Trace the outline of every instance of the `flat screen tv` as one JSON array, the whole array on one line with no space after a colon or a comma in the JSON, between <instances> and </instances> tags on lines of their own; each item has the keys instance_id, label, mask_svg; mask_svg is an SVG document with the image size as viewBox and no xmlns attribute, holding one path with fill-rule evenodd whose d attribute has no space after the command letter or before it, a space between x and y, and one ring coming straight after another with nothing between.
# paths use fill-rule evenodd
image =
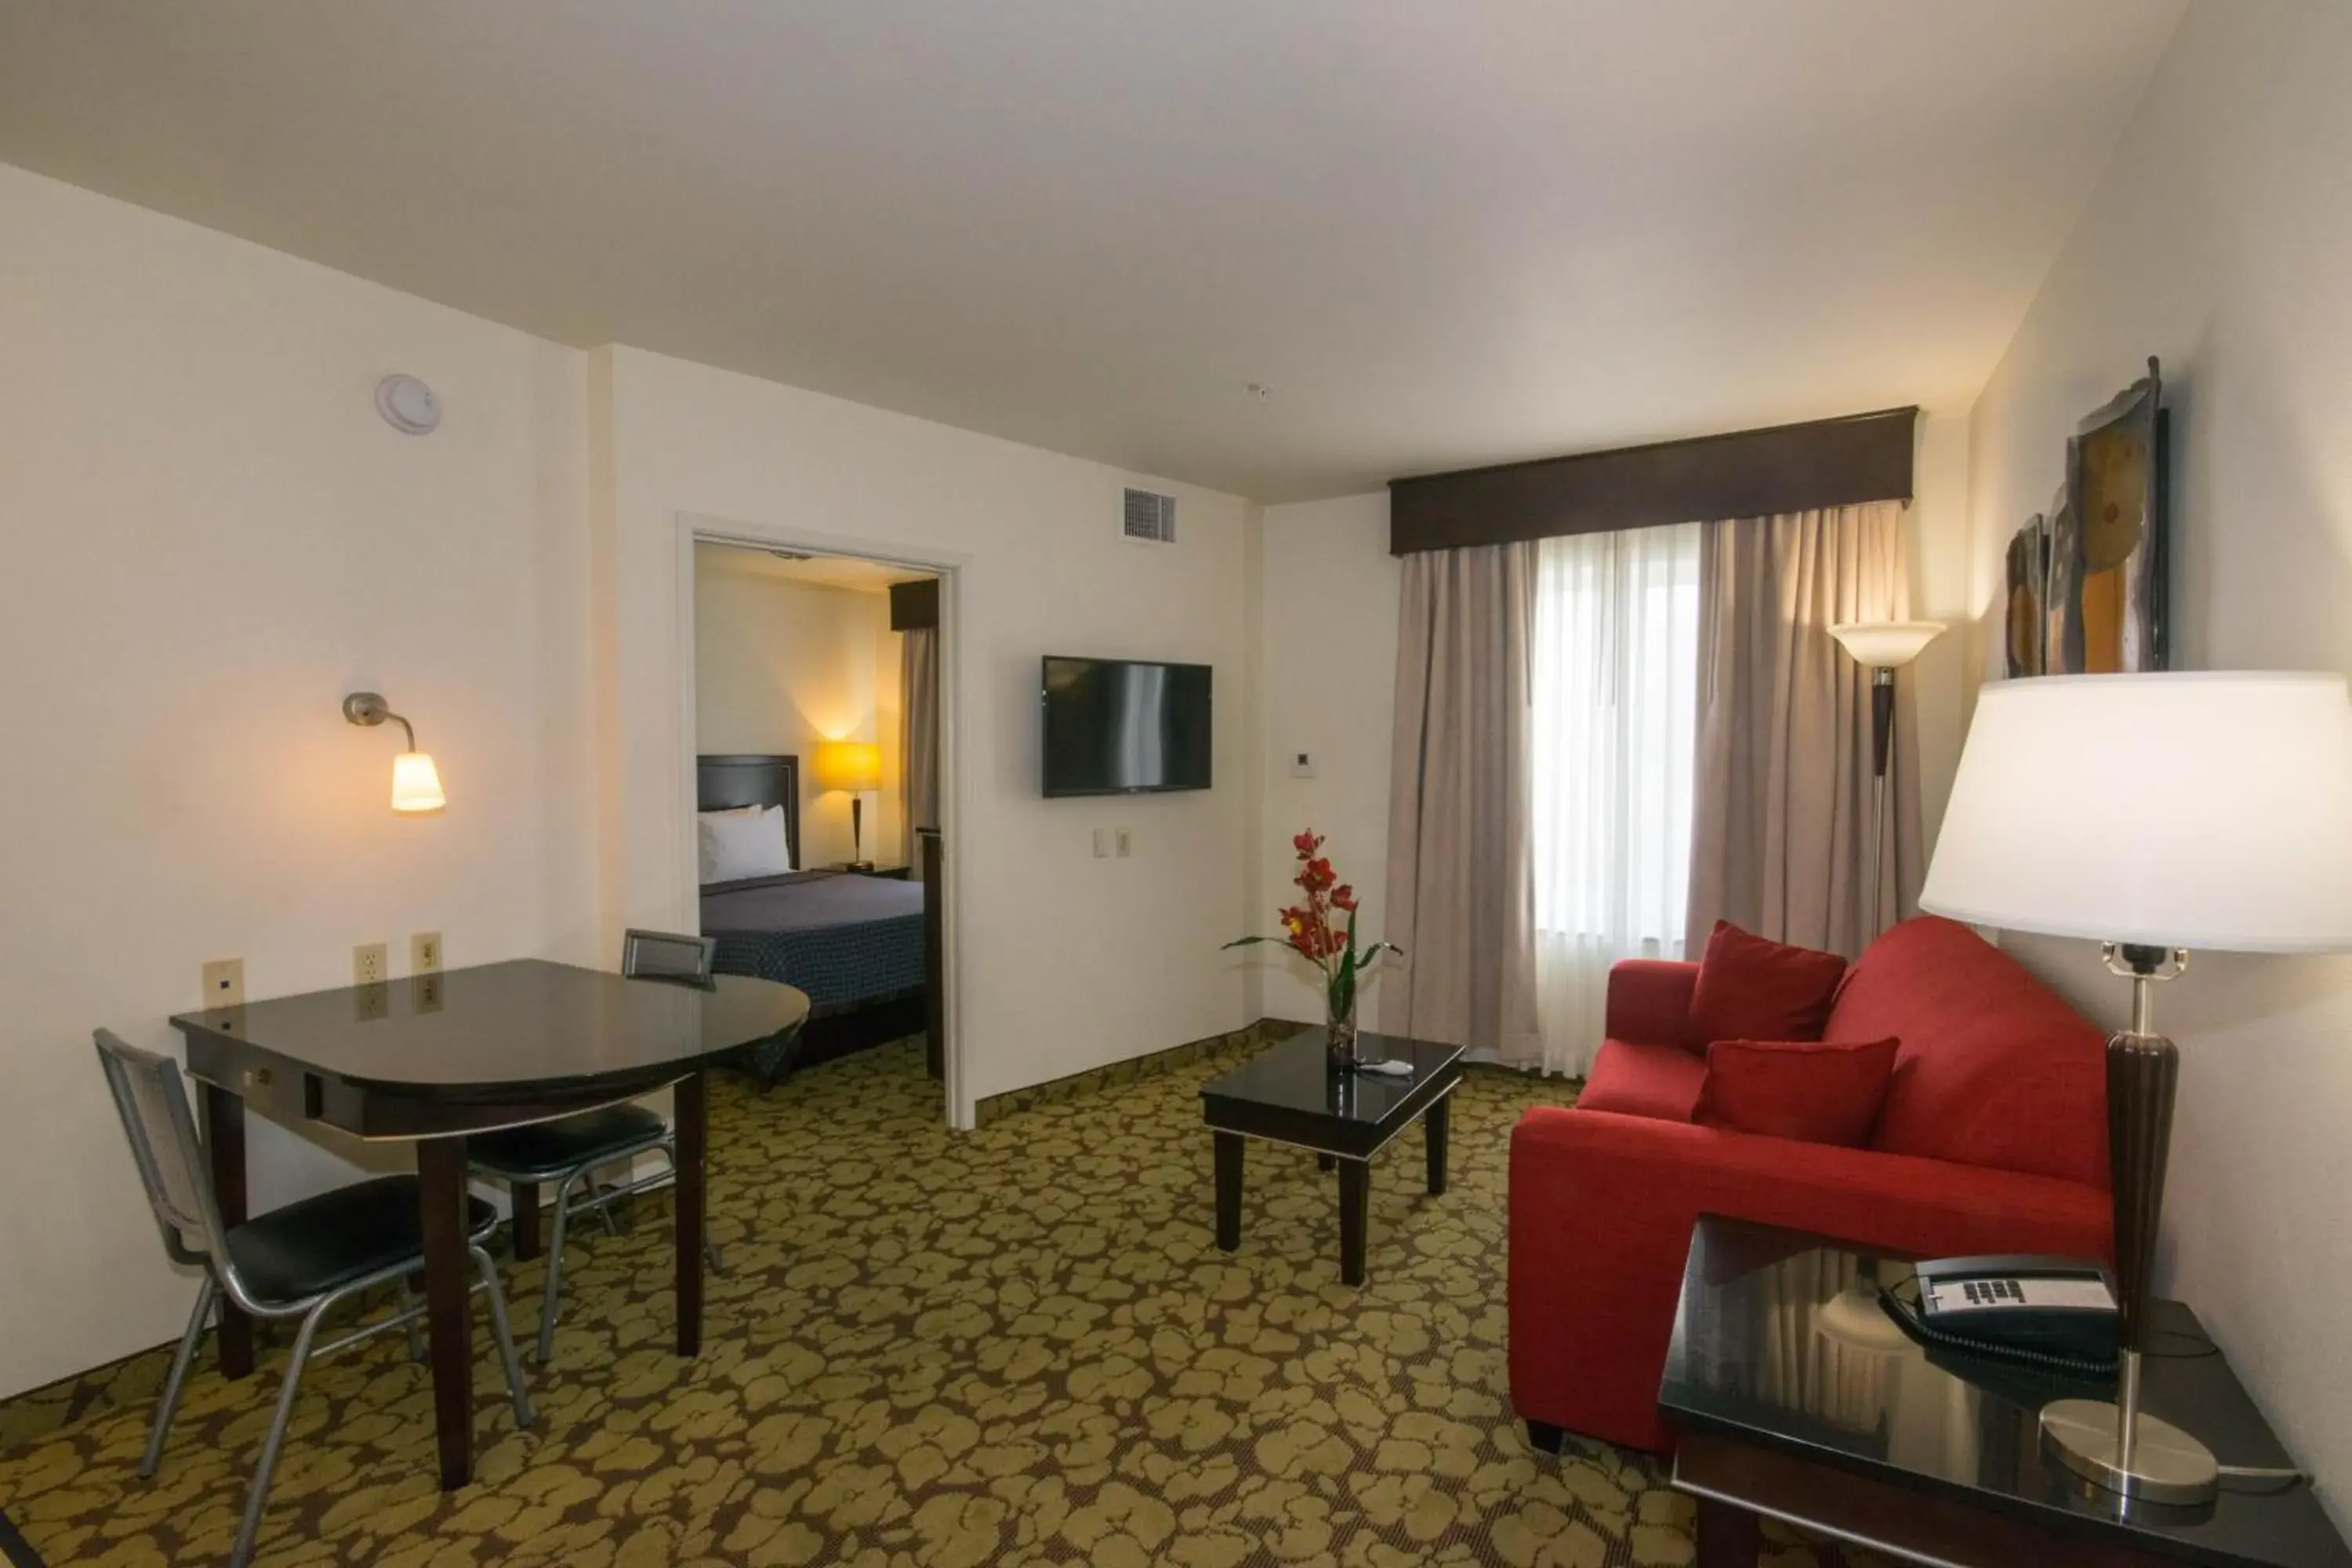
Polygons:
<instances>
[{"instance_id":1,"label":"flat screen tv","mask_svg":"<svg viewBox=\"0 0 2352 1568\"><path fill-rule=\"evenodd\" d=\"M1211 667L1049 656L1043 660L1044 794L1049 797L1201 790L1211 786Z\"/></svg>"}]
</instances>

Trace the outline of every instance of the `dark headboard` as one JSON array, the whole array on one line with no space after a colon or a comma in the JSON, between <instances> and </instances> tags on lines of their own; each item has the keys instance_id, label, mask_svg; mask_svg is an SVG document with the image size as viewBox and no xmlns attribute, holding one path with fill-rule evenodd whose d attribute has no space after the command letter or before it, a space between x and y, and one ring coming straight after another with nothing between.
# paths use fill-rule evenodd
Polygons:
<instances>
[{"instance_id":1,"label":"dark headboard","mask_svg":"<svg viewBox=\"0 0 2352 1568\"><path fill-rule=\"evenodd\" d=\"M782 805L789 849L794 868L803 868L800 824L799 758L795 755L751 754L730 755L698 755L697 777L698 811L719 810L748 805Z\"/></svg>"}]
</instances>

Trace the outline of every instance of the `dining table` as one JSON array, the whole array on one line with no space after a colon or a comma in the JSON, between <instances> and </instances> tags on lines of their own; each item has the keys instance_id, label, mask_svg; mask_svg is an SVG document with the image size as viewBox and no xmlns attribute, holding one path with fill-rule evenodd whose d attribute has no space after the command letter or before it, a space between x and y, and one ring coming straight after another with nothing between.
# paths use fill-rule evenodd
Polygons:
<instances>
[{"instance_id":1,"label":"dining table","mask_svg":"<svg viewBox=\"0 0 2352 1568\"><path fill-rule=\"evenodd\" d=\"M414 1144L441 1488L463 1487L472 1476L472 1339L467 1224L468 1134L558 1118L670 1088L676 1147L676 1350L683 1357L698 1355L702 1332L708 1069L805 1021L810 1000L790 984L724 974L701 983L640 977L526 958L177 1015L171 1021L185 1038L188 1073L198 1081L210 1176L223 1222L232 1226L247 1219L247 1108L297 1130L324 1127L362 1140ZM252 1320L224 1300L217 1323L220 1367L232 1379L248 1375L254 1363Z\"/></svg>"}]
</instances>

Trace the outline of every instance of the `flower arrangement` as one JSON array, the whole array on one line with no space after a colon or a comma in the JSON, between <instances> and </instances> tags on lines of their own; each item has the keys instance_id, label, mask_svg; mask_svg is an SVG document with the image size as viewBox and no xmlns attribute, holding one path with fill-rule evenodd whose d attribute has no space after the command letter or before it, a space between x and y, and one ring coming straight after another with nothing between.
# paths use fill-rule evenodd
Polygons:
<instances>
[{"instance_id":1,"label":"flower arrangement","mask_svg":"<svg viewBox=\"0 0 2352 1568\"><path fill-rule=\"evenodd\" d=\"M1357 1004L1360 988L1373 973L1383 953L1403 958L1403 949L1380 940L1358 946L1358 898L1351 885L1339 881L1331 862L1320 854L1325 839L1310 830L1297 835L1292 841L1298 863L1294 881L1306 896L1303 902L1278 911L1284 936L1247 936L1224 945L1228 948L1277 942L1314 963L1322 974L1327 1000L1327 1044L1333 1067L1351 1067L1356 1060Z\"/></svg>"}]
</instances>

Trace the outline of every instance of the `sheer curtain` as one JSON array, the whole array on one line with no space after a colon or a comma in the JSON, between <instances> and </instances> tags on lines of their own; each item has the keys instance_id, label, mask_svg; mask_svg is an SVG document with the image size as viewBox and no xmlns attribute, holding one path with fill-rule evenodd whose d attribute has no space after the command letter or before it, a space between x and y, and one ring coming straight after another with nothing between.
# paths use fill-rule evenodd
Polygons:
<instances>
[{"instance_id":1,"label":"sheer curtain","mask_svg":"<svg viewBox=\"0 0 2352 1568\"><path fill-rule=\"evenodd\" d=\"M1602 1039L1607 971L1622 957L1682 957L1689 880L1699 636L1700 523L1547 538L1538 550L1530 692L1538 1017L1542 1069L1580 1075Z\"/></svg>"}]
</instances>

